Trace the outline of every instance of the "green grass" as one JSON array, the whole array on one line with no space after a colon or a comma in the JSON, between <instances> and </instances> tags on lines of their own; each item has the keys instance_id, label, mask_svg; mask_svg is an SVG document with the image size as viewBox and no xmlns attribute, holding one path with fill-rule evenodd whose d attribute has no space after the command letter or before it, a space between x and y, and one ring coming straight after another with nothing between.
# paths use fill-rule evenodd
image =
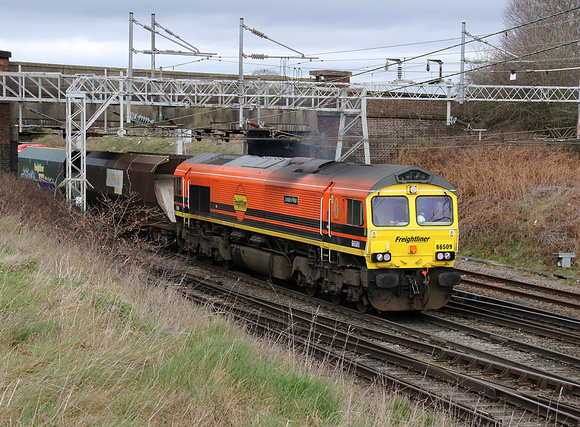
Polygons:
<instances>
[{"instance_id":1,"label":"green grass","mask_svg":"<svg viewBox=\"0 0 580 427\"><path fill-rule=\"evenodd\" d=\"M9 405L0 410L0 419L9 419L30 425L42 414L57 422L85 422L143 424L150 418L173 422L171 397L179 394L181 399L204 403L218 423L236 424L238 419L252 419L255 413L277 425L304 425L308 418L317 420L326 426L338 422L342 403L336 387L327 380L313 378L284 367L279 360L261 354L225 320L209 317L205 323L191 325L177 332L163 330L159 327L140 328L133 304L99 287L81 286L82 290L54 280L35 285L36 266L17 271L4 271L6 265L2 262L4 337L2 370L8 374L3 384L4 393L14 388ZM49 304L59 293L63 304Z\"/></svg>"},{"instance_id":2,"label":"green grass","mask_svg":"<svg viewBox=\"0 0 580 427\"><path fill-rule=\"evenodd\" d=\"M87 149L92 150L122 152L126 152L131 151L160 154L174 154L178 151L175 143L175 138L145 137L130 136L121 138L109 136L87 138ZM242 150L242 144L241 139L232 139L228 142L209 138L205 138L200 141L192 140L192 142L185 144L185 154L193 156L205 152L218 152L228 154L241 154Z\"/></svg>"},{"instance_id":3,"label":"green grass","mask_svg":"<svg viewBox=\"0 0 580 427\"><path fill-rule=\"evenodd\" d=\"M44 230L41 234L0 215L0 318L3 326L0 337L0 425L90 425L125 426L158 425L323 426L410 425L441 426L448 425L447 417L424 412L400 397L394 400L385 393L381 398L368 400L365 393L378 394L363 388L360 392L344 377L333 378L294 349L281 351L274 343L253 339L228 321L183 300L166 287L141 285L148 282L142 271L125 265L121 271L94 252L82 248L72 241L58 243Z\"/></svg>"},{"instance_id":4,"label":"green grass","mask_svg":"<svg viewBox=\"0 0 580 427\"><path fill-rule=\"evenodd\" d=\"M106 135L87 138L87 150L122 152L136 152L160 154L174 154L178 151L175 144L176 138L171 136L162 137L156 136L147 136L145 133L141 136L126 136L122 138L111 135ZM199 142L194 138L189 142L184 145L185 154L189 156L194 156L201 153L211 152L215 152L227 154L242 154L242 137L234 134L228 142L209 136L204 136ZM60 148L66 148L66 140L60 136L53 133L39 133L37 137L33 138L31 142L43 144L49 147Z\"/></svg>"},{"instance_id":5,"label":"green grass","mask_svg":"<svg viewBox=\"0 0 580 427\"><path fill-rule=\"evenodd\" d=\"M240 339L236 332L224 320L215 320L205 327L191 331L191 335L183 341L179 352L152 373L159 381L172 382L179 389L188 391L195 400L205 400L209 395L218 412L227 414L231 405L250 408L252 412L257 412L261 420L270 420L275 426L281 422L285 425L302 425L309 418L327 425L339 424L342 404L338 390L326 380L312 378L305 374L291 369L284 369L278 361L260 353L248 341ZM229 390L234 393L222 394L223 389ZM208 388L199 388L200 384L208 385ZM251 419L251 412L246 415Z\"/></svg>"}]
</instances>

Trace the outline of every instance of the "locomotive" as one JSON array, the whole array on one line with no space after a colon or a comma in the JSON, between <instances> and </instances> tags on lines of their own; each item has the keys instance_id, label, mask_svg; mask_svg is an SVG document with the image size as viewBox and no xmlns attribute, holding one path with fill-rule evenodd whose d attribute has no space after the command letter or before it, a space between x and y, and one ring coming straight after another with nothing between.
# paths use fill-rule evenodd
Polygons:
<instances>
[{"instance_id":1,"label":"locomotive","mask_svg":"<svg viewBox=\"0 0 580 427\"><path fill-rule=\"evenodd\" d=\"M228 267L233 265L269 276L276 280L291 281L304 288L308 295L313 296L318 292L328 294L333 302L351 301L363 312L372 307L379 311L401 311L438 309L449 301L454 286L460 283L460 276L453 268L458 242L457 200L454 188L447 180L420 167L395 165L369 165L308 158L287 158L229 155L206 153L189 159L176 156L128 153L91 152L87 154L87 178L91 184L87 192L89 199L95 199L100 192L115 197L134 197L136 192L142 204L159 206L165 214L163 224L157 219L150 229L152 237L175 241L180 248L192 254L210 258ZM54 169L59 174L55 181L62 179L64 156L55 150L28 147L21 151L21 176L40 180L37 170L42 170L42 182L51 181L46 171Z\"/></svg>"},{"instance_id":2,"label":"locomotive","mask_svg":"<svg viewBox=\"0 0 580 427\"><path fill-rule=\"evenodd\" d=\"M458 244L457 205L454 187L445 179L419 167L395 165L369 165L308 158L283 158L203 154L182 162L175 171L175 206L177 241L181 247L193 253L210 257L227 265L233 264L285 281L293 280L312 296L317 292L326 292L335 303L345 300L355 303L362 312L372 307L380 311L399 311L437 309L448 303L453 286L460 284L460 275L452 269Z\"/></svg>"}]
</instances>

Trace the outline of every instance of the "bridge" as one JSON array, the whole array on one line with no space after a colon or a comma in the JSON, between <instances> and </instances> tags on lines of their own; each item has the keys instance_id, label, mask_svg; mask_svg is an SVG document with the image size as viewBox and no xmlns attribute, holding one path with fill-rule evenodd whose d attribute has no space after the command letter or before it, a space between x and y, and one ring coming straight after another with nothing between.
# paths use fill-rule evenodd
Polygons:
<instances>
[{"instance_id":1,"label":"bridge","mask_svg":"<svg viewBox=\"0 0 580 427\"><path fill-rule=\"evenodd\" d=\"M447 125L452 124L451 102L491 101L500 102L545 102L580 103L580 87L504 86L474 85L441 81L420 84L395 81L387 85L366 85L327 81L323 82L299 80L272 81L257 79L199 79L128 77L121 72L115 76L108 75L80 74L68 75L56 72L14 72L0 71L0 102L35 103L66 103L67 198L78 200L84 207L86 203L86 139L87 131L109 106L115 105L119 107L121 117L119 131L123 135L123 123L131 121L131 108L135 105L158 106L227 108L238 109L240 118L239 127L243 127L244 110L257 106L265 109L323 111L331 111L341 114L335 156L336 160L346 159L356 150L363 148L365 161L370 164L369 139L367 120L367 101L391 99L447 102ZM363 133L347 151L343 153L343 144L346 133L359 123ZM87 104L94 104L96 108L91 117L87 117ZM352 118L347 125L346 117Z\"/></svg>"}]
</instances>

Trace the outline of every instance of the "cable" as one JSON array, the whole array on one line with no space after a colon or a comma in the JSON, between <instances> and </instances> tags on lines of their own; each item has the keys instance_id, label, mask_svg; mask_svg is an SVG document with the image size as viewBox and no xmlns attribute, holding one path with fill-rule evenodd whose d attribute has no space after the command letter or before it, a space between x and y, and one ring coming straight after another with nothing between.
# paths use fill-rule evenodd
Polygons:
<instances>
[{"instance_id":1,"label":"cable","mask_svg":"<svg viewBox=\"0 0 580 427\"><path fill-rule=\"evenodd\" d=\"M491 37L521 28L530 25L538 23L554 17L562 15L580 9L580 6L572 8L541 18L538 18L537 20L517 25L513 27L483 36L479 37L482 39ZM464 43L459 43L445 48L435 50L430 52L402 60L401 63L405 63L410 61L439 53L454 48L459 47ZM384 66L380 66L366 72L369 72L376 71L382 68ZM366 73L362 72L352 76L353 77L364 74ZM465 43L466 44L474 42L476 40L470 40ZM452 75L450 76L457 75L457 73Z\"/></svg>"},{"instance_id":2,"label":"cable","mask_svg":"<svg viewBox=\"0 0 580 427\"><path fill-rule=\"evenodd\" d=\"M436 43L445 42L460 39L457 37L449 38L430 41L417 42L397 44L395 45L380 46L376 47L364 48L347 50L335 51L327 52L313 53L313 55L328 55L346 53L367 51L370 50L388 49L392 48L412 46L416 45Z\"/></svg>"},{"instance_id":3,"label":"cable","mask_svg":"<svg viewBox=\"0 0 580 427\"><path fill-rule=\"evenodd\" d=\"M580 39L579 39L548 48L535 52L519 56L517 59L521 59L530 56L552 50L572 44L580 42ZM469 71L470 72L476 71L509 62L513 61L513 59L510 59L501 61L478 67ZM394 91L396 90L415 86L422 83L413 83L415 84L402 85L397 88L391 89ZM286 114L290 114L290 112L284 112L283 114L279 113L270 115L265 117L280 117ZM193 114L174 118L171 120L176 120L182 118L192 117L197 114ZM461 72L456 73L445 75L446 78L461 74ZM224 109L229 109L229 107L219 107L213 111L218 111ZM311 108L305 110L307 111L314 110L317 108L313 107ZM238 122L236 122L226 123L229 124L234 124Z\"/></svg>"}]
</instances>

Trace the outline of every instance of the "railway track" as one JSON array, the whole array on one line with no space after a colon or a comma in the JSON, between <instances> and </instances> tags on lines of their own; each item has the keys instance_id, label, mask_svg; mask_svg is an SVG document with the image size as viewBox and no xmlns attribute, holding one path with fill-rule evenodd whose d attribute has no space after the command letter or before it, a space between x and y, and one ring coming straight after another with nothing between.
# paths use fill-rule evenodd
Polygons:
<instances>
[{"instance_id":1,"label":"railway track","mask_svg":"<svg viewBox=\"0 0 580 427\"><path fill-rule=\"evenodd\" d=\"M372 381L382 383L418 398L444 406L460 419L491 425L576 425L580 424L580 358L527 344L523 345L515 340L426 314L420 314L407 325L385 318L369 316L319 300L313 313L312 300L306 298L303 304L310 308L299 308L286 297L279 303L271 302L283 294L299 300L305 297L285 289L276 289L275 293L265 298L250 296L229 287L197 283L195 278L187 277L194 284L187 288L188 297L207 304L208 298L212 299L214 306L244 321L261 334L273 334L277 337L284 336L309 352L339 363ZM506 357L475 347L473 337L492 346L511 347L511 353ZM535 366L524 361L532 353L536 359L547 360L558 367L557 371L544 366ZM460 332L470 344L456 342L448 338L441 338L441 334L452 329ZM416 323L422 324L427 329L422 332ZM320 313L321 307L330 314ZM512 357L517 350L519 357Z\"/></svg>"},{"instance_id":2,"label":"railway track","mask_svg":"<svg viewBox=\"0 0 580 427\"><path fill-rule=\"evenodd\" d=\"M485 274L463 269L456 269L462 276L462 283L474 288L485 289L486 291L524 299L533 302L542 302L572 309L580 313L580 293L533 283L527 281L511 279L495 275Z\"/></svg>"},{"instance_id":3,"label":"railway track","mask_svg":"<svg viewBox=\"0 0 580 427\"><path fill-rule=\"evenodd\" d=\"M541 280L542 284L532 282L529 278L522 280L464 270L459 270L462 274L462 284L455 291L452 303L440 313L454 314L465 319L477 317L488 325L488 329L516 338L522 330L532 335L537 344L573 355L580 356L580 348L578 341L580 330L580 295L574 286L569 285L571 276L567 277L569 283L563 284L556 280ZM513 275L513 269L508 275Z\"/></svg>"},{"instance_id":4,"label":"railway track","mask_svg":"<svg viewBox=\"0 0 580 427\"><path fill-rule=\"evenodd\" d=\"M443 313L472 318L476 317L490 323L532 333L542 337L550 338L556 341L577 344L580 348L580 321L572 318L566 318L562 316L555 316L550 313L516 304L504 303L502 301L473 294L458 291L447 306L439 311Z\"/></svg>"}]
</instances>

